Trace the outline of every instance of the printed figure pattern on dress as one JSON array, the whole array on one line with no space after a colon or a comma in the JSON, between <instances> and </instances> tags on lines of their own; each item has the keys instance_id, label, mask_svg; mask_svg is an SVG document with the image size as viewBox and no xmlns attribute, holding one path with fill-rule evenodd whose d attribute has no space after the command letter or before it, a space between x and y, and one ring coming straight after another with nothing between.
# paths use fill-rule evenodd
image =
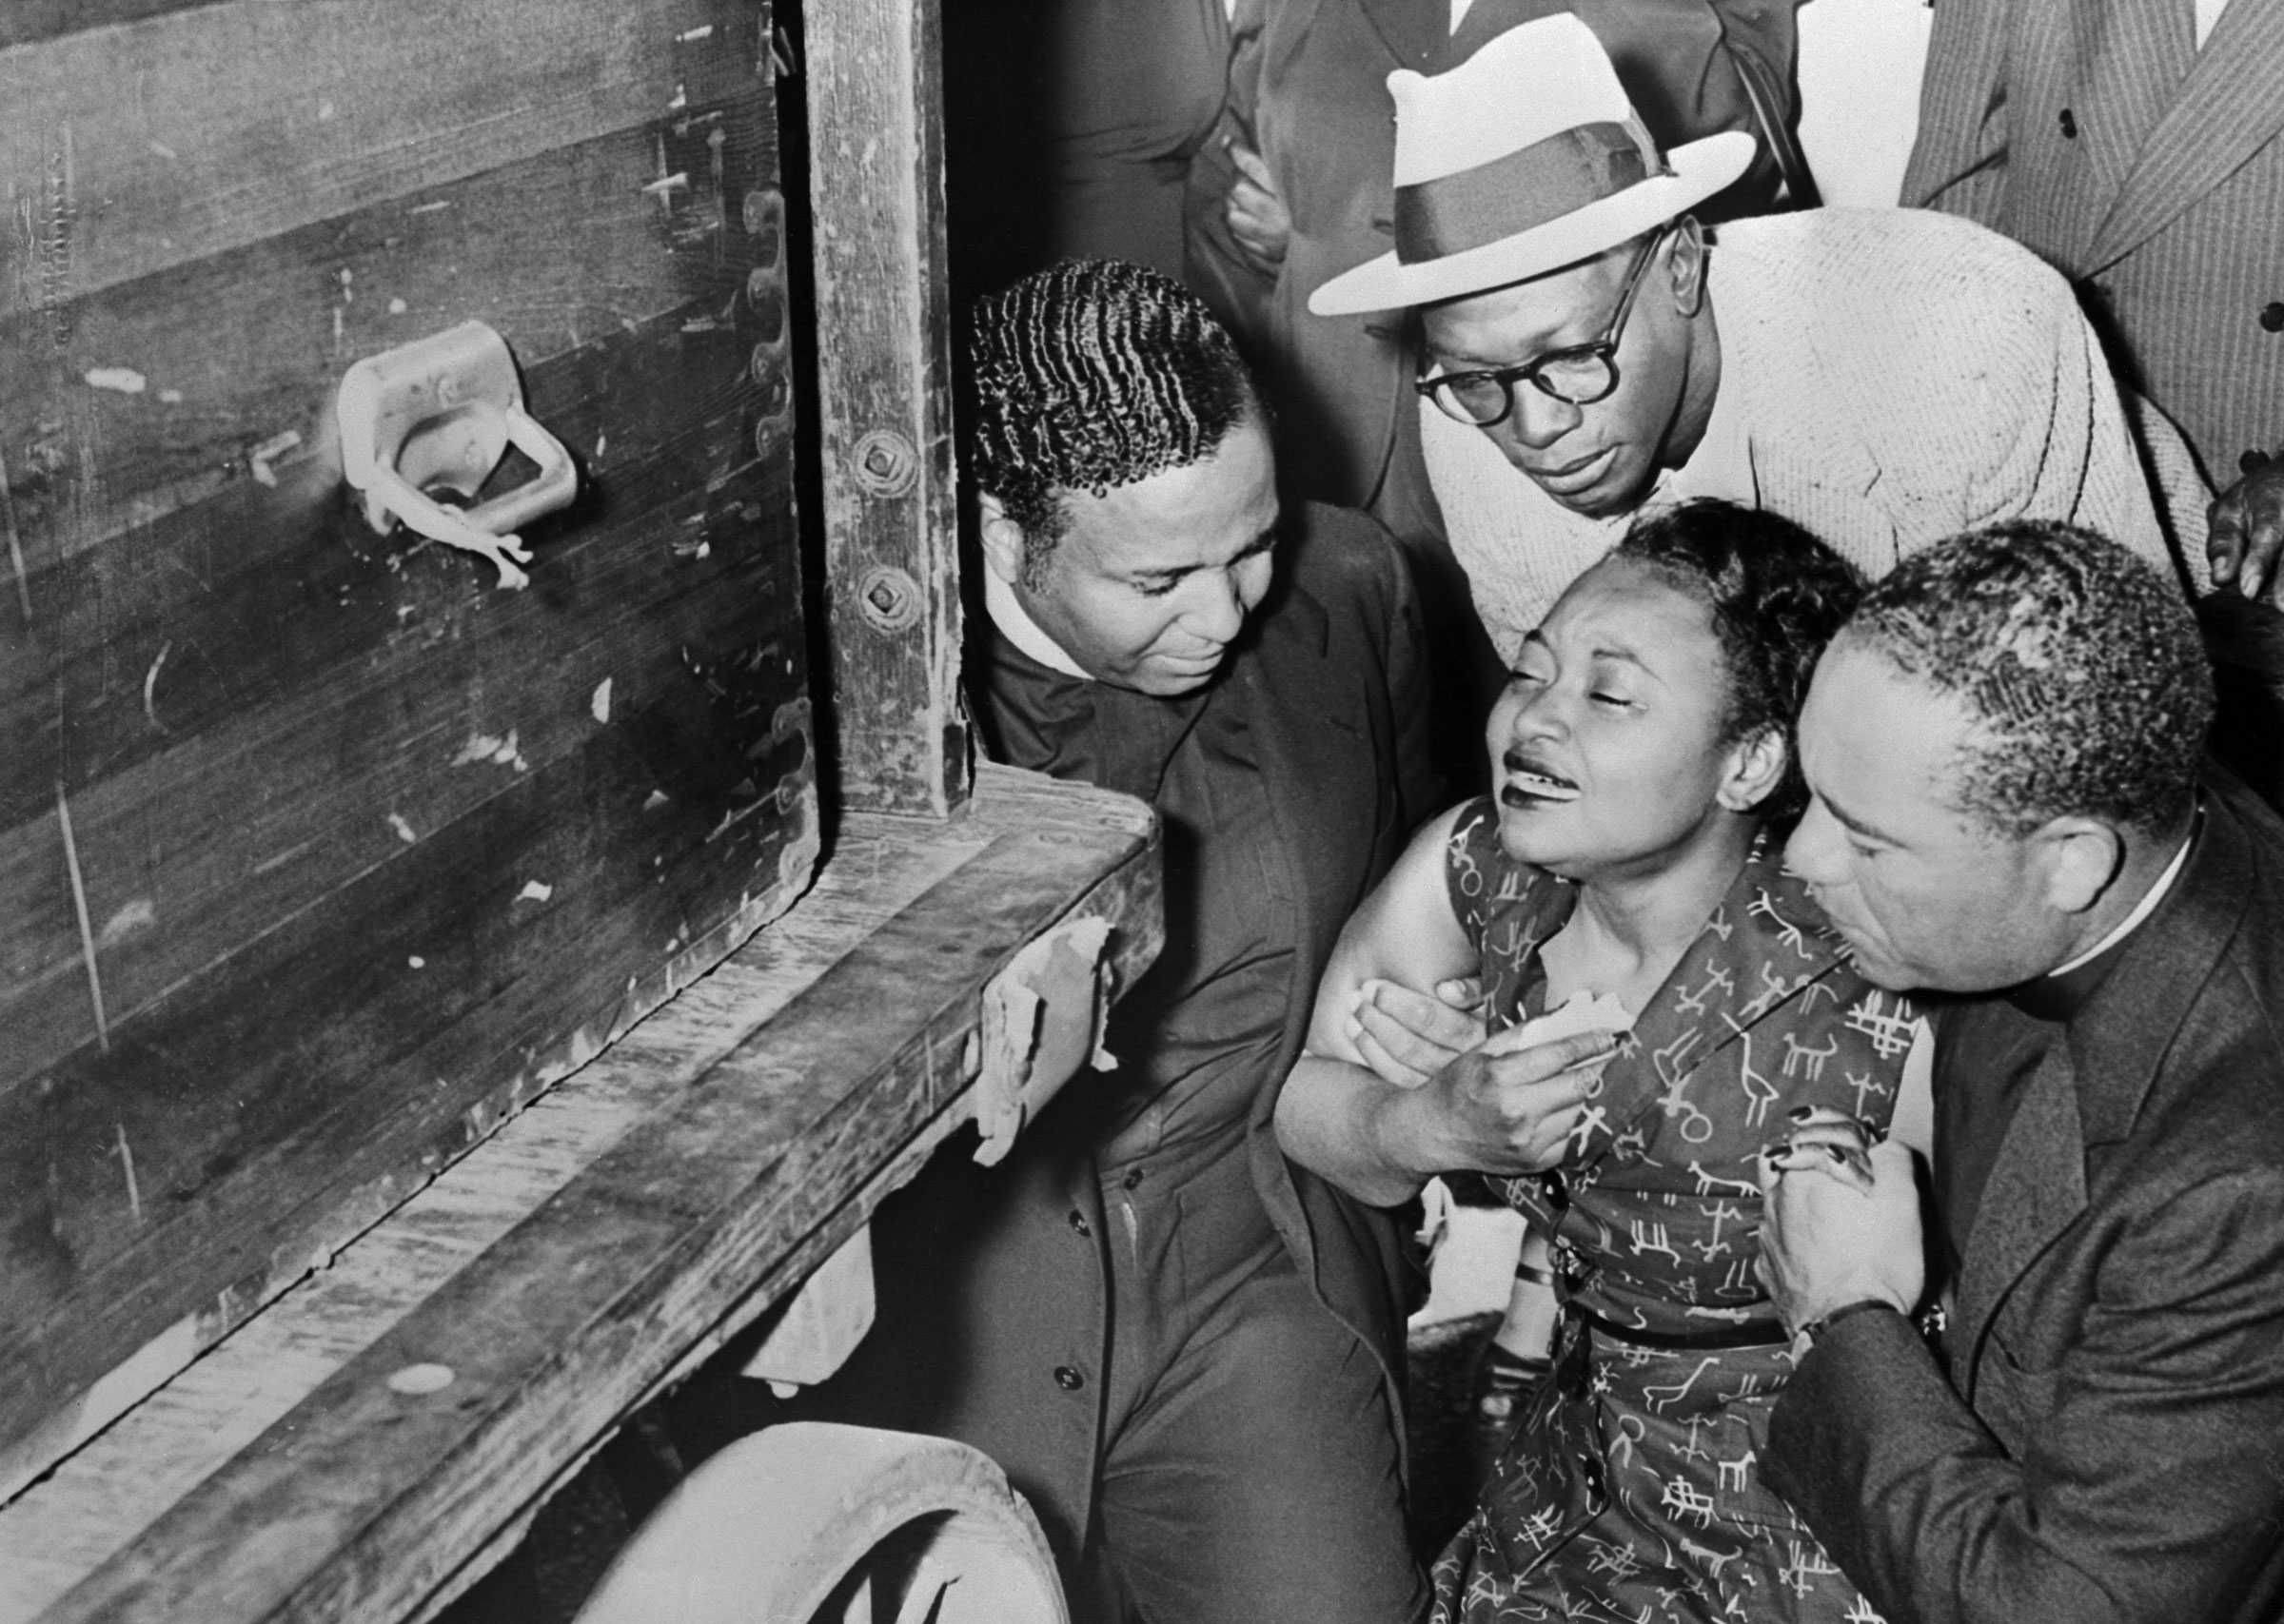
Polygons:
<instances>
[{"instance_id":1,"label":"printed figure pattern on dress","mask_svg":"<svg viewBox=\"0 0 2284 1624\"><path fill-rule=\"evenodd\" d=\"M1541 1385L1469 1521L1436 1564L1434 1624L1585 1619L1684 1624L1735 1620L1869 1624L1876 1616L1789 1507L1759 1480L1769 1410L1791 1367L1773 1309L1753 1272L1761 1201L1753 1159L1799 1105L1830 1106L1885 1126L1917 1016L1907 1001L1863 983L1811 900L1765 839L1620 1046L1590 1094L1560 1167L1537 1177L1491 1181L1552 1242L1565 1312L1552 1378ZM1567 921L1575 889L1504 854L1495 806L1486 797L1462 812L1447 852L1451 904L1477 945L1490 1022L1507 1027L1545 1010L1539 950ZM1764 1330L1772 1340L1742 1347L1653 1346L1595 1329L1580 1312L1661 1340Z\"/></svg>"}]
</instances>

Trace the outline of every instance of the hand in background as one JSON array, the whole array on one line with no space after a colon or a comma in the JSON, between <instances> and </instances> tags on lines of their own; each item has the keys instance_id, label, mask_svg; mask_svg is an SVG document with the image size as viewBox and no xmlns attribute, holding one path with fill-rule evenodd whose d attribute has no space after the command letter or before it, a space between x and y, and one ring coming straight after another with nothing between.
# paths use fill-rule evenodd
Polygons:
<instances>
[{"instance_id":1,"label":"hand in background","mask_svg":"<svg viewBox=\"0 0 2284 1624\"><path fill-rule=\"evenodd\" d=\"M1238 247L1255 270L1273 277L1285 259L1291 229L1290 218L1267 164L1256 149L1234 135L1227 138L1227 151L1237 172L1225 205L1225 220Z\"/></svg>"},{"instance_id":2,"label":"hand in background","mask_svg":"<svg viewBox=\"0 0 2284 1624\"><path fill-rule=\"evenodd\" d=\"M2279 556L2284 553L2284 455L2270 457L2248 471L2238 482L2221 494L2209 510L2208 559L2214 589L2226 590L2233 585L2244 597L2266 598L2284 609L2284 584L2277 579Z\"/></svg>"}]
</instances>

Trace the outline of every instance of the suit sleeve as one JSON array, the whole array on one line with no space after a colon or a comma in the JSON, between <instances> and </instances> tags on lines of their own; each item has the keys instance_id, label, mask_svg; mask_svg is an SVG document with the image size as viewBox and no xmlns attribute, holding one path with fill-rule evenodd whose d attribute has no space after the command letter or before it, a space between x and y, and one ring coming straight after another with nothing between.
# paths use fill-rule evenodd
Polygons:
<instances>
[{"instance_id":1,"label":"suit sleeve","mask_svg":"<svg viewBox=\"0 0 2284 1624\"><path fill-rule=\"evenodd\" d=\"M1449 789L1432 761L1429 680L1423 616L1405 551L1390 539L1384 552L1391 578L1387 657L1391 712L1397 741L1397 783L1402 820L1407 830L1415 828L1447 804Z\"/></svg>"},{"instance_id":2,"label":"suit sleeve","mask_svg":"<svg viewBox=\"0 0 2284 1624\"><path fill-rule=\"evenodd\" d=\"M1940 209L1996 228L2006 202L2008 119L2006 59L2010 0L1936 0L1921 84L1919 126L1900 194L1902 205Z\"/></svg>"},{"instance_id":3,"label":"suit sleeve","mask_svg":"<svg viewBox=\"0 0 2284 1624\"><path fill-rule=\"evenodd\" d=\"M2169 1624L2176 1620L2267 1616L2256 1598L2276 1589L2284 1483L2274 1458L2284 1429L2284 1176L2270 1169L2225 1174L2134 1219L2101 1267L2092 1303L2055 1368L2026 1367L2009 1351L2003 1312L1980 1363L1976 1404L1989 1415L2013 1406L2024 1447L2012 1456L1960 1398L1909 1326L1895 1315L1853 1316L1819 1340L1785 1390L1772 1420L1768 1475L1890 1624Z\"/></svg>"}]
</instances>

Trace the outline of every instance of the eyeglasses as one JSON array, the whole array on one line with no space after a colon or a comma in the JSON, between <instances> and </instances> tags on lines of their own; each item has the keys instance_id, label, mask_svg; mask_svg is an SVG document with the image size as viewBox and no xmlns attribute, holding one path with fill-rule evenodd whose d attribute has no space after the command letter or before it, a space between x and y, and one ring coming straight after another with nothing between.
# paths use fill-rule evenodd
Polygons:
<instances>
[{"instance_id":1,"label":"eyeglasses","mask_svg":"<svg viewBox=\"0 0 2284 1624\"><path fill-rule=\"evenodd\" d=\"M1602 338L1585 344L1554 350L1514 366L1442 373L1417 380L1415 387L1454 421L1487 429L1507 419L1514 407L1514 384L1525 380L1552 399L1575 405L1591 404L1611 395L1621 379L1615 354L1644 272L1665 233L1660 230L1638 253L1627 274L1617 308Z\"/></svg>"}]
</instances>

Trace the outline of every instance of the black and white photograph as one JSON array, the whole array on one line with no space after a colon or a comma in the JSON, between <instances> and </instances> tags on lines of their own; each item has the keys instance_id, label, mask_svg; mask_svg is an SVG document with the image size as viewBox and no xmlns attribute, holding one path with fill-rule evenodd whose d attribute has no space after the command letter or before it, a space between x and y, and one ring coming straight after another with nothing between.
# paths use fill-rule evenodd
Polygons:
<instances>
[{"instance_id":1,"label":"black and white photograph","mask_svg":"<svg viewBox=\"0 0 2284 1624\"><path fill-rule=\"evenodd\" d=\"M2284 0L0 0L0 1624L2284 1624Z\"/></svg>"}]
</instances>

